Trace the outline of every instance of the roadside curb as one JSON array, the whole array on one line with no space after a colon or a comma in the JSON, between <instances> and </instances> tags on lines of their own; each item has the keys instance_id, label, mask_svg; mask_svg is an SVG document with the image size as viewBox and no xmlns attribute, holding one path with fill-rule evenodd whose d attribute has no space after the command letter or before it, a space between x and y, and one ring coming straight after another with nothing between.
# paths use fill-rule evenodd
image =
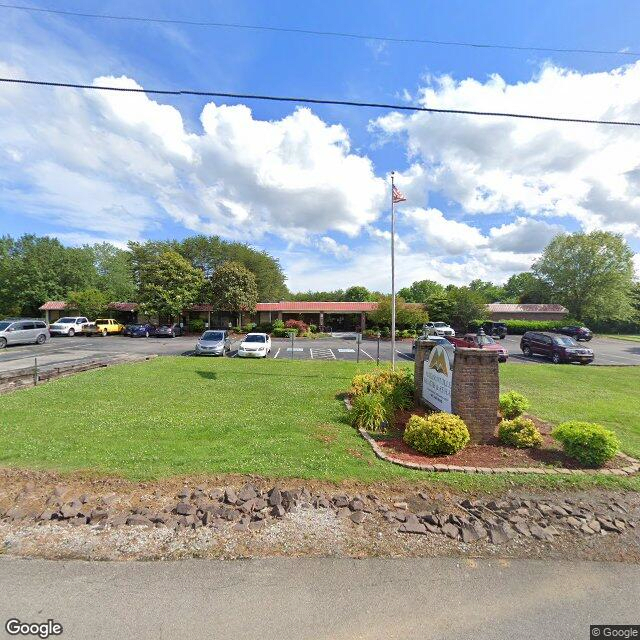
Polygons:
<instances>
[{"instance_id":1,"label":"roadside curb","mask_svg":"<svg viewBox=\"0 0 640 640\"><path fill-rule=\"evenodd\" d=\"M524 467L477 467L407 462L384 452L374 439L366 430L359 428L358 432L371 447L377 458L405 468L430 472L453 472L487 474L521 474L544 475L574 475L589 476L593 475L614 476L629 476L640 472L640 461L619 451L617 457L629 463L629 465L620 469L590 469L586 470L580 469L567 469L563 468L553 469L534 467L530 468ZM351 411L351 404L349 398L345 398L344 402L347 410Z\"/></svg>"}]
</instances>

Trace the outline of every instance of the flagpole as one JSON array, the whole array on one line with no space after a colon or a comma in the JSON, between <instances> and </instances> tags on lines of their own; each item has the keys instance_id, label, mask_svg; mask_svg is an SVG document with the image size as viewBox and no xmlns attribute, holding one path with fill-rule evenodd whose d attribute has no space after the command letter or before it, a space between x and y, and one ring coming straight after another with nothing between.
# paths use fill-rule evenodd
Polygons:
<instances>
[{"instance_id":1,"label":"flagpole","mask_svg":"<svg viewBox=\"0 0 640 640\"><path fill-rule=\"evenodd\" d=\"M392 302L391 325L391 359L392 369L395 369L395 350L396 328L396 306L395 283L395 258L394 254L395 234L395 213L394 190L394 173L392 170L391 175L391 290Z\"/></svg>"}]
</instances>

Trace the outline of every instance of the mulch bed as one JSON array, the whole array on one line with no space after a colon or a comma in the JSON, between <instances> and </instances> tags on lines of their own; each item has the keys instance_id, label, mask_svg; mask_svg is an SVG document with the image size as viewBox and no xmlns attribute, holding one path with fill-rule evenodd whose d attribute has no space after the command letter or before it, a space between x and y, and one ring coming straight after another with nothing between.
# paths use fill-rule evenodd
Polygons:
<instances>
[{"instance_id":1,"label":"mulch bed","mask_svg":"<svg viewBox=\"0 0 640 640\"><path fill-rule=\"evenodd\" d=\"M517 468L538 467L542 468L555 467L570 469L584 469L582 465L564 453L561 446L550 435L552 427L534 416L527 415L536 425L543 438L543 445L538 448L520 449L503 445L496 436L489 442L484 444L470 444L455 455L430 456L417 452L403 441L404 428L411 415L426 415L426 411L417 408L410 411L398 412L393 430L386 434L371 434L384 453L402 462L429 464L439 464L470 467ZM619 457L615 457L604 465L603 469L618 469L626 466L630 463Z\"/></svg>"}]
</instances>

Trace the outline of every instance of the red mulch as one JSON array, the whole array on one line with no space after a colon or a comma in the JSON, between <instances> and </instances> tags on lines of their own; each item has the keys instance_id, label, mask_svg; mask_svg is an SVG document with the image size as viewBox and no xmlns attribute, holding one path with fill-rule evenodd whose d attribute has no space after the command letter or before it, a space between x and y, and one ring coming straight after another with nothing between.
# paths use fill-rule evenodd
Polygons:
<instances>
[{"instance_id":1,"label":"red mulch","mask_svg":"<svg viewBox=\"0 0 640 640\"><path fill-rule=\"evenodd\" d=\"M460 466L505 468L519 467L547 467L551 466L572 469L585 468L564 453L560 445L550 437L551 426L532 416L526 416L534 421L543 438L543 445L538 448L520 449L503 445L496 436L487 444L470 444L455 455L430 456L419 453L406 444L402 438L406 423L412 415L425 415L429 411L417 408L410 411L401 411L397 413L393 430L387 434L371 434L385 453L401 461L426 464L442 464ZM625 467L629 463L617 457L605 463L604 468L612 469Z\"/></svg>"}]
</instances>

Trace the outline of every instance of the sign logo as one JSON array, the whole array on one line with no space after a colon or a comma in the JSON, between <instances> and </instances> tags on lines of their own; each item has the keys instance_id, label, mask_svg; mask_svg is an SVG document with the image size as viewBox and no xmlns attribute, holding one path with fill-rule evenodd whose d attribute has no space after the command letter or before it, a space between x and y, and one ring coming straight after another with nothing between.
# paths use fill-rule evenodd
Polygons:
<instances>
[{"instance_id":1,"label":"sign logo","mask_svg":"<svg viewBox=\"0 0 640 640\"><path fill-rule=\"evenodd\" d=\"M453 357L448 354L444 347L437 345L431 351L428 359L425 363L423 374L423 386L422 391L423 399L433 407L445 412L451 412L452 408L451 397Z\"/></svg>"}]
</instances>

